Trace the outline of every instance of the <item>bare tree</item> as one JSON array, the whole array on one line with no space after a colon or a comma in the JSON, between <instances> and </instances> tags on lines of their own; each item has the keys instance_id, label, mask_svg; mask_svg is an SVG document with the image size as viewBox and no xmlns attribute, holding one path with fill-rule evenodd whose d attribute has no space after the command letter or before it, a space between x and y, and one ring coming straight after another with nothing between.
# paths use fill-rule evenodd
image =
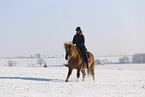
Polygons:
<instances>
[{"instance_id":1,"label":"bare tree","mask_svg":"<svg viewBox=\"0 0 145 97\"><path fill-rule=\"evenodd\" d=\"M8 62L8 66L13 67L11 66L16 66L17 62L15 61L9 60Z\"/></svg>"},{"instance_id":2,"label":"bare tree","mask_svg":"<svg viewBox=\"0 0 145 97\"><path fill-rule=\"evenodd\" d=\"M129 61L129 57L125 56L119 59L120 63L128 63Z\"/></svg>"},{"instance_id":3,"label":"bare tree","mask_svg":"<svg viewBox=\"0 0 145 97\"><path fill-rule=\"evenodd\" d=\"M101 64L104 65L105 64L109 64L108 60L107 59L103 59L102 61L101 59Z\"/></svg>"},{"instance_id":4,"label":"bare tree","mask_svg":"<svg viewBox=\"0 0 145 97\"><path fill-rule=\"evenodd\" d=\"M41 58L37 60L37 64L40 64L40 68L42 64L46 62Z\"/></svg>"},{"instance_id":5,"label":"bare tree","mask_svg":"<svg viewBox=\"0 0 145 97\"><path fill-rule=\"evenodd\" d=\"M144 53L142 54L134 54L132 58L132 62L135 63L145 63L145 54Z\"/></svg>"},{"instance_id":6,"label":"bare tree","mask_svg":"<svg viewBox=\"0 0 145 97\"><path fill-rule=\"evenodd\" d=\"M98 59L96 59L95 62L97 64L101 64L100 60Z\"/></svg>"},{"instance_id":7,"label":"bare tree","mask_svg":"<svg viewBox=\"0 0 145 97\"><path fill-rule=\"evenodd\" d=\"M30 55L30 58L34 58L33 55Z\"/></svg>"},{"instance_id":8,"label":"bare tree","mask_svg":"<svg viewBox=\"0 0 145 97\"><path fill-rule=\"evenodd\" d=\"M37 58L41 58L41 56L38 52L37 54L35 54L36 59Z\"/></svg>"}]
</instances>

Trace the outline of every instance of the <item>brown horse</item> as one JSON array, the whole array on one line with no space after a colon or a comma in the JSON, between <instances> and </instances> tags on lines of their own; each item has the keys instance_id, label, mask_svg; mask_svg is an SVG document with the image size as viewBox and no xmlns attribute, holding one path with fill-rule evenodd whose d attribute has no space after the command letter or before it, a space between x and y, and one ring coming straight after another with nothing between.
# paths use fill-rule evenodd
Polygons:
<instances>
[{"instance_id":1,"label":"brown horse","mask_svg":"<svg viewBox=\"0 0 145 97\"><path fill-rule=\"evenodd\" d=\"M83 59L80 55L77 49L77 47L76 47L70 42L65 42L64 45L66 53L65 59L68 60L68 67L69 69L67 77L65 81L68 82L71 74L73 70L73 69L77 69L77 78L80 78L80 72L82 72L83 78L82 82L83 80L84 82L86 74L85 71L86 67L87 69L87 64L83 62ZM90 68L88 69L87 70L88 75L92 75L93 76L93 80L95 81L95 77L94 68L95 67L94 58L93 54L89 52L89 54L91 59L92 60L88 63Z\"/></svg>"}]
</instances>

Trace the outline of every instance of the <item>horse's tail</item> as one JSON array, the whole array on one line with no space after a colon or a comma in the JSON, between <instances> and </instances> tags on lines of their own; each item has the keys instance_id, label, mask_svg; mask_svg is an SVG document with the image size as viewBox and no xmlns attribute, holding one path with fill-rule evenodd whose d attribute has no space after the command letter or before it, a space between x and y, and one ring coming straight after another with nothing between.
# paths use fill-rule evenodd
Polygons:
<instances>
[{"instance_id":1,"label":"horse's tail","mask_svg":"<svg viewBox=\"0 0 145 97\"><path fill-rule=\"evenodd\" d=\"M92 60L91 58L92 62L89 69L87 69L87 75L89 76L93 75L91 76L94 76L94 70L95 66L94 55L93 57L92 53L90 53L90 56L92 56Z\"/></svg>"},{"instance_id":2,"label":"horse's tail","mask_svg":"<svg viewBox=\"0 0 145 97\"><path fill-rule=\"evenodd\" d=\"M87 69L87 75L90 76L91 76L94 71L95 62L93 61L90 67L90 68Z\"/></svg>"}]
</instances>

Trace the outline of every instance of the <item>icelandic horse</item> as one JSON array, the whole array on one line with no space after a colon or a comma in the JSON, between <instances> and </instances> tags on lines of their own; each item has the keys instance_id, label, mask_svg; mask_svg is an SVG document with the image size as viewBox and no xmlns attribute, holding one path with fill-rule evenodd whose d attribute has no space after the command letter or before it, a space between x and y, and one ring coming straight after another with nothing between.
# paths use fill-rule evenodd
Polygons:
<instances>
[{"instance_id":1,"label":"icelandic horse","mask_svg":"<svg viewBox=\"0 0 145 97\"><path fill-rule=\"evenodd\" d=\"M78 77L77 82L80 77L80 72L82 72L83 77L82 81L85 81L85 77L86 75L85 70L87 67L87 65L84 61L83 63L83 59L78 51L77 47L75 47L73 43L69 42L64 42L64 46L66 53L65 59L68 60L68 66L67 66L69 69L67 77L65 81L66 82L68 82L71 74L73 70L73 69L77 69L77 79ZM95 80L95 75L94 70L95 66L94 57L92 53L88 52L90 56L90 60L91 59L88 63L88 64L90 68L88 69L87 69L87 73L88 75L92 75L94 82Z\"/></svg>"}]
</instances>

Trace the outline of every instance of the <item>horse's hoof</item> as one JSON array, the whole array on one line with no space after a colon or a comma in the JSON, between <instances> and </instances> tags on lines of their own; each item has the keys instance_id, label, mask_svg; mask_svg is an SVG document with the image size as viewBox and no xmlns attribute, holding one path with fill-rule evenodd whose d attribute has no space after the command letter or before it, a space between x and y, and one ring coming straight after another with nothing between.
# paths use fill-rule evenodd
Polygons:
<instances>
[{"instance_id":1,"label":"horse's hoof","mask_svg":"<svg viewBox=\"0 0 145 97\"><path fill-rule=\"evenodd\" d=\"M85 79L81 80L84 82L85 82Z\"/></svg>"},{"instance_id":2,"label":"horse's hoof","mask_svg":"<svg viewBox=\"0 0 145 97\"><path fill-rule=\"evenodd\" d=\"M65 64L66 67L68 67L68 64Z\"/></svg>"},{"instance_id":3,"label":"horse's hoof","mask_svg":"<svg viewBox=\"0 0 145 97\"><path fill-rule=\"evenodd\" d=\"M80 82L79 78L78 80L77 78L76 82Z\"/></svg>"},{"instance_id":4,"label":"horse's hoof","mask_svg":"<svg viewBox=\"0 0 145 97\"><path fill-rule=\"evenodd\" d=\"M70 82L67 80L65 80L65 82Z\"/></svg>"}]
</instances>

